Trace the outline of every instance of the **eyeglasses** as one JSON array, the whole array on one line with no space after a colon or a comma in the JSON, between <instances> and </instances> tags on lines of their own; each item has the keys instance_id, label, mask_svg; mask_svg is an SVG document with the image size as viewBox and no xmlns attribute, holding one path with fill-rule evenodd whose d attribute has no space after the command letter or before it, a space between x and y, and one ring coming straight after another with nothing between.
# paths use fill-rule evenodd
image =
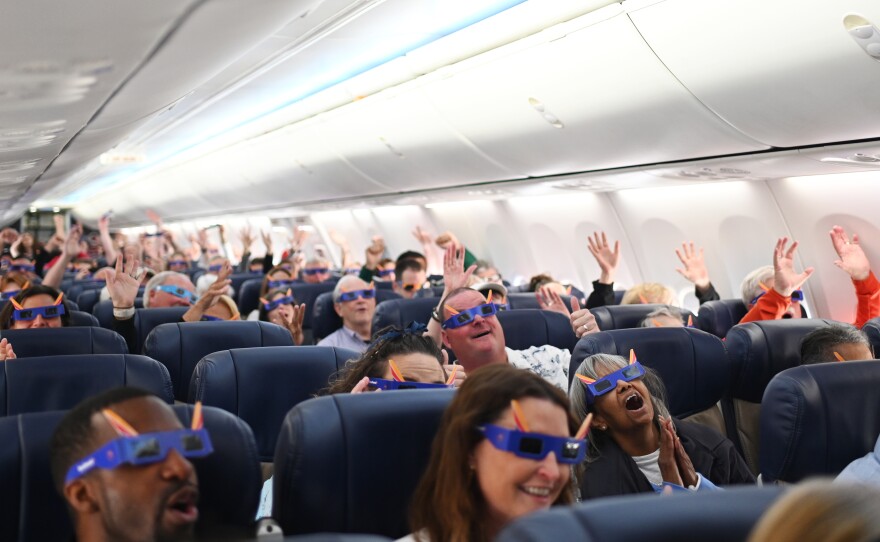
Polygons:
<instances>
[{"instance_id":1,"label":"eyeglasses","mask_svg":"<svg viewBox=\"0 0 880 542\"><path fill-rule=\"evenodd\" d=\"M383 270L378 270L376 274L381 277L386 277L391 275L395 273L394 269L381 269Z\"/></svg>"},{"instance_id":2,"label":"eyeglasses","mask_svg":"<svg viewBox=\"0 0 880 542\"><path fill-rule=\"evenodd\" d=\"M804 300L804 295L802 290L798 289L793 291L791 295L791 301L793 302L797 301L799 302ZM761 297L766 294L766 290L755 297L750 301L750 305L756 304Z\"/></svg>"},{"instance_id":3,"label":"eyeglasses","mask_svg":"<svg viewBox=\"0 0 880 542\"><path fill-rule=\"evenodd\" d=\"M280 280L271 280L267 282L267 285L270 289L287 287L295 283L295 281L291 279L282 279Z\"/></svg>"},{"instance_id":4,"label":"eyeglasses","mask_svg":"<svg viewBox=\"0 0 880 542\"><path fill-rule=\"evenodd\" d=\"M376 297L376 290L373 288L370 289L354 290L353 291L341 292L337 299L337 302L347 302L352 301L359 298L365 299L372 299Z\"/></svg>"},{"instance_id":5,"label":"eyeglasses","mask_svg":"<svg viewBox=\"0 0 880 542\"><path fill-rule=\"evenodd\" d=\"M406 283L398 282L398 284L404 291L409 292L422 289L426 283Z\"/></svg>"},{"instance_id":6,"label":"eyeglasses","mask_svg":"<svg viewBox=\"0 0 880 542\"><path fill-rule=\"evenodd\" d=\"M26 264L13 264L9 266L9 271L14 271L35 272L35 266Z\"/></svg>"},{"instance_id":7,"label":"eyeglasses","mask_svg":"<svg viewBox=\"0 0 880 542\"><path fill-rule=\"evenodd\" d=\"M10 299L18 294L21 290L15 290L13 291L9 291L0 293L0 299L5 300L6 300Z\"/></svg>"},{"instance_id":8,"label":"eyeglasses","mask_svg":"<svg viewBox=\"0 0 880 542\"><path fill-rule=\"evenodd\" d=\"M33 321L37 316L41 316L45 319L50 319L57 318L65 314L65 309L63 304L55 305L36 307L25 309L17 309L13 311L12 320L19 321Z\"/></svg>"},{"instance_id":9,"label":"eyeglasses","mask_svg":"<svg viewBox=\"0 0 880 542\"><path fill-rule=\"evenodd\" d=\"M553 436L540 433L525 432L514 429L510 429L490 424L476 427L496 449L512 453L516 456L534 460L543 460L550 452L554 452L558 463L577 464L584 460L586 453L586 439L579 439Z\"/></svg>"},{"instance_id":10,"label":"eyeglasses","mask_svg":"<svg viewBox=\"0 0 880 542\"><path fill-rule=\"evenodd\" d=\"M216 273L222 270L223 266L222 264L218 264L216 265L211 265L208 267L208 271L212 273Z\"/></svg>"},{"instance_id":11,"label":"eyeglasses","mask_svg":"<svg viewBox=\"0 0 880 542\"><path fill-rule=\"evenodd\" d=\"M308 275L315 275L324 273L328 273L331 269L324 267L322 268L307 268L302 270L303 274Z\"/></svg>"},{"instance_id":12,"label":"eyeglasses","mask_svg":"<svg viewBox=\"0 0 880 542\"><path fill-rule=\"evenodd\" d=\"M219 317L208 315L203 315L200 320L201 321L225 321L224 319Z\"/></svg>"},{"instance_id":13,"label":"eyeglasses","mask_svg":"<svg viewBox=\"0 0 880 542\"><path fill-rule=\"evenodd\" d=\"M345 274L352 274L356 275L359 274L360 270L360 268L348 268L344 270Z\"/></svg>"},{"instance_id":14,"label":"eyeglasses","mask_svg":"<svg viewBox=\"0 0 880 542\"><path fill-rule=\"evenodd\" d=\"M271 311L278 307L282 305L292 305L294 302L294 298L291 296L285 296L269 302L263 302L263 306L266 311Z\"/></svg>"},{"instance_id":15,"label":"eyeglasses","mask_svg":"<svg viewBox=\"0 0 880 542\"><path fill-rule=\"evenodd\" d=\"M500 311L507 310L508 306L506 304L486 303L475 307L457 312L452 316L443 322L441 326L444 329L454 329L471 323L477 315L487 318L493 316ZM456 311L447 305L447 310Z\"/></svg>"},{"instance_id":16,"label":"eyeglasses","mask_svg":"<svg viewBox=\"0 0 880 542\"><path fill-rule=\"evenodd\" d=\"M631 360L630 365L609 374L599 379L595 380L579 374L575 375L586 387L587 395L586 399L589 404L592 404L596 398L609 392L614 389L619 381L623 381L628 382L644 376L645 372L644 367L636 360Z\"/></svg>"},{"instance_id":17,"label":"eyeglasses","mask_svg":"<svg viewBox=\"0 0 880 542\"><path fill-rule=\"evenodd\" d=\"M66 474L65 485L97 468L112 469L124 464L143 465L163 461L172 449L177 450L183 457L194 458L207 456L214 450L207 430L203 429L184 429L121 437L111 441L73 465Z\"/></svg>"},{"instance_id":18,"label":"eyeglasses","mask_svg":"<svg viewBox=\"0 0 880 542\"><path fill-rule=\"evenodd\" d=\"M444 389L452 387L452 385L432 383L428 383L391 380L379 378L374 378L369 381L371 385L378 389L385 390L427 389Z\"/></svg>"},{"instance_id":19,"label":"eyeglasses","mask_svg":"<svg viewBox=\"0 0 880 542\"><path fill-rule=\"evenodd\" d=\"M169 267L173 266L178 267L188 267L188 262L184 260L171 260L167 262Z\"/></svg>"},{"instance_id":20,"label":"eyeglasses","mask_svg":"<svg viewBox=\"0 0 880 542\"><path fill-rule=\"evenodd\" d=\"M170 285L162 285L155 287L155 290L164 292L176 297L187 300L191 303L195 303L199 298L192 292L181 287Z\"/></svg>"}]
</instances>

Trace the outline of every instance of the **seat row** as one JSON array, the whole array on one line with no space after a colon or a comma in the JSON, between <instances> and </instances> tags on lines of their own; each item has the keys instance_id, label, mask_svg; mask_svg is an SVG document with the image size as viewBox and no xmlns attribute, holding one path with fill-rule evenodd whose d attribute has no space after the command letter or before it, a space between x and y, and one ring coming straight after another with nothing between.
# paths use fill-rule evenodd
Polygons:
<instances>
[{"instance_id":1,"label":"seat row","mask_svg":"<svg viewBox=\"0 0 880 542\"><path fill-rule=\"evenodd\" d=\"M442 413L454 394L452 390L422 390L374 394L334 395L301 401L282 417L274 453L273 515L288 535L324 532L366 533L398 538L409 531L406 520L410 497L425 468ZM812 475L832 475L872 448L880 427L875 391L880 383L880 362L869 361L794 367L776 376L768 387L765 402L773 405L772 416L768 414L765 439L777 439L763 469L768 479L795 482ZM648 538L664 540L706 538L717 540L741 540L767 505L778 496L778 490L752 488L696 497L659 498L653 495L604 500L538 514L511 525L499 540L583 539L588 540ZM55 540L70 534L66 514L49 478L47 443L61 412L12 415L0 420L0 438L9 444L0 451L0 527L2 539ZM260 488L260 446L244 417L210 406L205 408L205 425L218 445L214 455L195 462L202 488L203 516L245 526L253 517ZM281 372L267 373L264 379L254 380L262 358L239 357L242 352L225 352L214 358L211 375L201 384L206 400L214 378L234 378L237 388L224 408L243 413L243 403L251 403L252 420L266 415L266 399L281 386L267 388L267 380L280 378ZM192 409L188 404L173 407L186 427ZM278 372L287 369L290 384L301 363L277 364ZM618 521L638 509L639 522ZM246 366L255 372L243 378L235 373ZM668 504L679 498L691 499L688 503ZM873 411L864 410L865 402L873 402Z\"/></svg>"}]
</instances>

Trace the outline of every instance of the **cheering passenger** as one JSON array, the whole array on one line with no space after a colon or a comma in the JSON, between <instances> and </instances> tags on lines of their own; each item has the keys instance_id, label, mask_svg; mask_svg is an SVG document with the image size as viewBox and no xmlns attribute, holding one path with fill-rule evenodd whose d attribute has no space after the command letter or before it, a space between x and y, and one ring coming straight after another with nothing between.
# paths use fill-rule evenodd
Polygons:
<instances>
[{"instance_id":1,"label":"cheering passenger","mask_svg":"<svg viewBox=\"0 0 880 542\"><path fill-rule=\"evenodd\" d=\"M294 344L301 345L304 341L303 324L306 308L305 304L296 304L290 288L275 288L259 299L260 305L258 310L259 320L273 323L287 329L291 334Z\"/></svg>"},{"instance_id":2,"label":"cheering passenger","mask_svg":"<svg viewBox=\"0 0 880 542\"><path fill-rule=\"evenodd\" d=\"M375 287L352 275L348 275L340 278L333 290L334 311L342 318L343 326L320 341L318 346L334 346L352 349L358 352L364 352L370 343L372 319L376 309L376 292Z\"/></svg>"}]
</instances>

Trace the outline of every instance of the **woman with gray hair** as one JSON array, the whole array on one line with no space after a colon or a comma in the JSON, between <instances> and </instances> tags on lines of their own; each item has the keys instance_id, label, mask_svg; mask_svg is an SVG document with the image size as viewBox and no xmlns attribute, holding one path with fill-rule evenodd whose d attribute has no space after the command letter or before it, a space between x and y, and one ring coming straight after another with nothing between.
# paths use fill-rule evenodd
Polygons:
<instances>
[{"instance_id":1,"label":"woman with gray hair","mask_svg":"<svg viewBox=\"0 0 880 542\"><path fill-rule=\"evenodd\" d=\"M712 429L695 423L672 419L666 406L664 385L654 371L641 365L632 353L630 362L617 355L597 354L587 358L578 369L569 391L575 417L582 421L589 412L593 414L590 445L581 484L581 496L585 499L642 492L661 491L667 485L694 490L709 490L721 485L754 483L755 479L730 441Z\"/></svg>"}]
</instances>

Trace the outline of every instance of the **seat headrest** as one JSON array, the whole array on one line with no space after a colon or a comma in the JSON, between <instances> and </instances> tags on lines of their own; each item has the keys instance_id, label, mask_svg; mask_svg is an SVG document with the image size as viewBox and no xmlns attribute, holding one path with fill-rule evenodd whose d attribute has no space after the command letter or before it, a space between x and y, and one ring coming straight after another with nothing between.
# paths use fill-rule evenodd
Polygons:
<instances>
[{"instance_id":1,"label":"seat headrest","mask_svg":"<svg viewBox=\"0 0 880 542\"><path fill-rule=\"evenodd\" d=\"M134 320L135 330L136 328L137 353L142 353L146 339L152 331L158 326L164 324L181 322L182 315L190 308L186 307L161 307L157 308L146 308L136 309Z\"/></svg>"},{"instance_id":2,"label":"seat headrest","mask_svg":"<svg viewBox=\"0 0 880 542\"><path fill-rule=\"evenodd\" d=\"M197 365L189 386L188 402L193 403L200 400L206 405L221 408L234 414L249 424L253 431L261 461L272 463L279 430L286 414L297 404L313 397L328 386L330 378L344 367L346 361L359 358L359 353L345 348L309 346L291 346L236 349L207 354Z\"/></svg>"},{"instance_id":3,"label":"seat headrest","mask_svg":"<svg viewBox=\"0 0 880 542\"><path fill-rule=\"evenodd\" d=\"M2 364L0 375L0 417L27 413L69 409L88 397L109 389L121 386L139 387L153 393L169 403L173 402L171 382L167 369L156 361L144 356L124 354L106 354L102 355L66 355L9 360Z\"/></svg>"},{"instance_id":4,"label":"seat headrest","mask_svg":"<svg viewBox=\"0 0 880 542\"><path fill-rule=\"evenodd\" d=\"M875 356L880 355L880 318L875 318L870 320L863 326L862 331L866 334L874 352Z\"/></svg>"},{"instance_id":5,"label":"seat headrest","mask_svg":"<svg viewBox=\"0 0 880 542\"><path fill-rule=\"evenodd\" d=\"M100 299L102 289L89 289L91 290L86 290L79 294L75 299L77 304L83 312L91 313L95 305Z\"/></svg>"},{"instance_id":6,"label":"seat headrest","mask_svg":"<svg viewBox=\"0 0 880 542\"><path fill-rule=\"evenodd\" d=\"M98 301L92 309L92 313L98 321L100 326L106 329L114 329L114 321L112 300L106 300L102 301ZM137 297L135 300L135 308L138 309L143 308L143 301L141 297Z\"/></svg>"},{"instance_id":7,"label":"seat headrest","mask_svg":"<svg viewBox=\"0 0 880 542\"><path fill-rule=\"evenodd\" d=\"M318 295L312 308L312 325L313 335L317 341L329 335L343 326L342 318L335 312L332 294L332 290ZM377 289L376 294L376 301L377 305L388 300L401 299L400 295L392 291L387 290ZM435 304L437 300L431 299ZM310 311L307 306L307 313Z\"/></svg>"},{"instance_id":8,"label":"seat headrest","mask_svg":"<svg viewBox=\"0 0 880 542\"><path fill-rule=\"evenodd\" d=\"M70 313L70 321L69 325L73 327L86 327L91 326L96 327L100 327L99 323L96 317L89 313L81 311L73 310Z\"/></svg>"},{"instance_id":9,"label":"seat headrest","mask_svg":"<svg viewBox=\"0 0 880 542\"><path fill-rule=\"evenodd\" d=\"M62 497L57 494L52 483L49 462L49 444L52 434L65 412L56 411L12 416L0 419L0 438L6 445L0 448L0 496L0 540L66 540L72 538L72 528ZM223 410L207 407L203 411L204 425L212 436L215 452L207 457L191 460L196 469L200 487L199 526L214 522L240 529L249 528L256 513L259 500L261 474L251 431L245 423ZM172 406L184 427L190 426L191 405Z\"/></svg>"},{"instance_id":10,"label":"seat headrest","mask_svg":"<svg viewBox=\"0 0 880 542\"><path fill-rule=\"evenodd\" d=\"M538 301L535 293L531 292L523 293L510 293L507 297L507 302L511 310L528 309L540 309L541 307ZM572 295L563 295L560 296L566 307L570 309Z\"/></svg>"},{"instance_id":11,"label":"seat headrest","mask_svg":"<svg viewBox=\"0 0 880 542\"><path fill-rule=\"evenodd\" d=\"M252 278L243 283L237 293L237 304L241 313L243 318L251 312L259 308L259 295L263 279L261 278Z\"/></svg>"},{"instance_id":12,"label":"seat headrest","mask_svg":"<svg viewBox=\"0 0 880 542\"><path fill-rule=\"evenodd\" d=\"M738 324L747 313L748 309L741 299L724 299L720 300L709 301L701 305L698 311L698 316L697 327L718 337L724 338L732 327Z\"/></svg>"},{"instance_id":13,"label":"seat headrest","mask_svg":"<svg viewBox=\"0 0 880 542\"><path fill-rule=\"evenodd\" d=\"M174 387L175 398L181 401L186 401L191 377L196 365L202 358L211 353L236 348L246 348L266 346L293 346L292 338L288 330L272 323L253 321L212 321L163 324L154 329L147 338L144 347L145 354L160 362L168 368Z\"/></svg>"},{"instance_id":14,"label":"seat headrest","mask_svg":"<svg viewBox=\"0 0 880 542\"><path fill-rule=\"evenodd\" d=\"M306 307L303 324L303 329L313 329L313 313L316 299L321 293L332 292L336 284L332 282L323 282L315 284L301 283L296 283L291 286L291 291L297 304L305 303Z\"/></svg>"},{"instance_id":15,"label":"seat headrest","mask_svg":"<svg viewBox=\"0 0 880 542\"><path fill-rule=\"evenodd\" d=\"M597 307L591 310L592 313L600 330L607 331L618 329L630 329L640 327L646 316L653 311L662 308L669 308L675 314L676 311L681 313L683 323L687 323L688 317L694 315L685 309L657 304L636 304L634 305L616 305Z\"/></svg>"},{"instance_id":16,"label":"seat headrest","mask_svg":"<svg viewBox=\"0 0 880 542\"><path fill-rule=\"evenodd\" d=\"M725 353L723 344L719 338L694 328L638 328L601 332L587 335L579 341L573 352L569 372L569 382L573 380L576 371L587 357L600 353L618 355L628 359L630 349L634 350L640 363L657 371L666 386L670 411L673 416L684 417L703 411L711 407L723 397L733 377L731 364Z\"/></svg>"},{"instance_id":17,"label":"seat headrest","mask_svg":"<svg viewBox=\"0 0 880 542\"><path fill-rule=\"evenodd\" d=\"M786 369L800 365L800 348L803 337L813 330L834 324L833 322L820 319L791 319L789 320L773 320L752 322L735 326L728 332L726 339L726 347L733 366L734 378L730 392L732 397L760 404L766 386L775 375Z\"/></svg>"},{"instance_id":18,"label":"seat headrest","mask_svg":"<svg viewBox=\"0 0 880 542\"><path fill-rule=\"evenodd\" d=\"M453 390L416 390L360 394L341 394L312 399L299 404L288 413L282 426L275 457L275 475L273 491L273 514L286 534L326 532L370 533L397 538L409 533L407 521L410 498L427 464L442 413L453 396Z\"/></svg>"},{"instance_id":19,"label":"seat headrest","mask_svg":"<svg viewBox=\"0 0 880 542\"><path fill-rule=\"evenodd\" d=\"M584 542L595 542L611 540L650 540L654 542L677 542L683 540L712 540L718 542L740 542L747 539L751 530L766 510L785 490L777 487L731 488L725 491L678 494L660 498L653 494L641 494L597 500L570 507L561 506L526 516L508 525L499 535L497 542L534 542L550 540L578 540ZM627 520L632 517L637 510L637 520Z\"/></svg>"},{"instance_id":20,"label":"seat headrest","mask_svg":"<svg viewBox=\"0 0 880 542\"><path fill-rule=\"evenodd\" d=\"M572 329L568 318L557 312L536 309L505 310L497 313L498 320L504 332L506 346L515 350L520 350L535 346L550 345L562 349L572 350L577 342L577 338Z\"/></svg>"},{"instance_id":21,"label":"seat headrest","mask_svg":"<svg viewBox=\"0 0 880 542\"><path fill-rule=\"evenodd\" d=\"M777 480L794 483L810 476L837 474L852 461L873 450L880 430L880 411L877 407L877 391L880 387L880 360L836 362L796 367L783 371L771 380L763 396L760 427L761 445L760 462L762 477L765 481Z\"/></svg>"},{"instance_id":22,"label":"seat headrest","mask_svg":"<svg viewBox=\"0 0 880 542\"><path fill-rule=\"evenodd\" d=\"M413 299L392 299L383 301L378 304L372 322L372 334L390 325L403 328L412 321L427 325L430 319L432 310L438 305L440 299L434 298L417 298Z\"/></svg>"},{"instance_id":23,"label":"seat headrest","mask_svg":"<svg viewBox=\"0 0 880 542\"><path fill-rule=\"evenodd\" d=\"M87 354L128 354L128 348L123 338L113 331L97 327L87 326L85 327L74 327L3 330L2 334L13 346L17 357L55 356L60 355Z\"/></svg>"}]
</instances>

